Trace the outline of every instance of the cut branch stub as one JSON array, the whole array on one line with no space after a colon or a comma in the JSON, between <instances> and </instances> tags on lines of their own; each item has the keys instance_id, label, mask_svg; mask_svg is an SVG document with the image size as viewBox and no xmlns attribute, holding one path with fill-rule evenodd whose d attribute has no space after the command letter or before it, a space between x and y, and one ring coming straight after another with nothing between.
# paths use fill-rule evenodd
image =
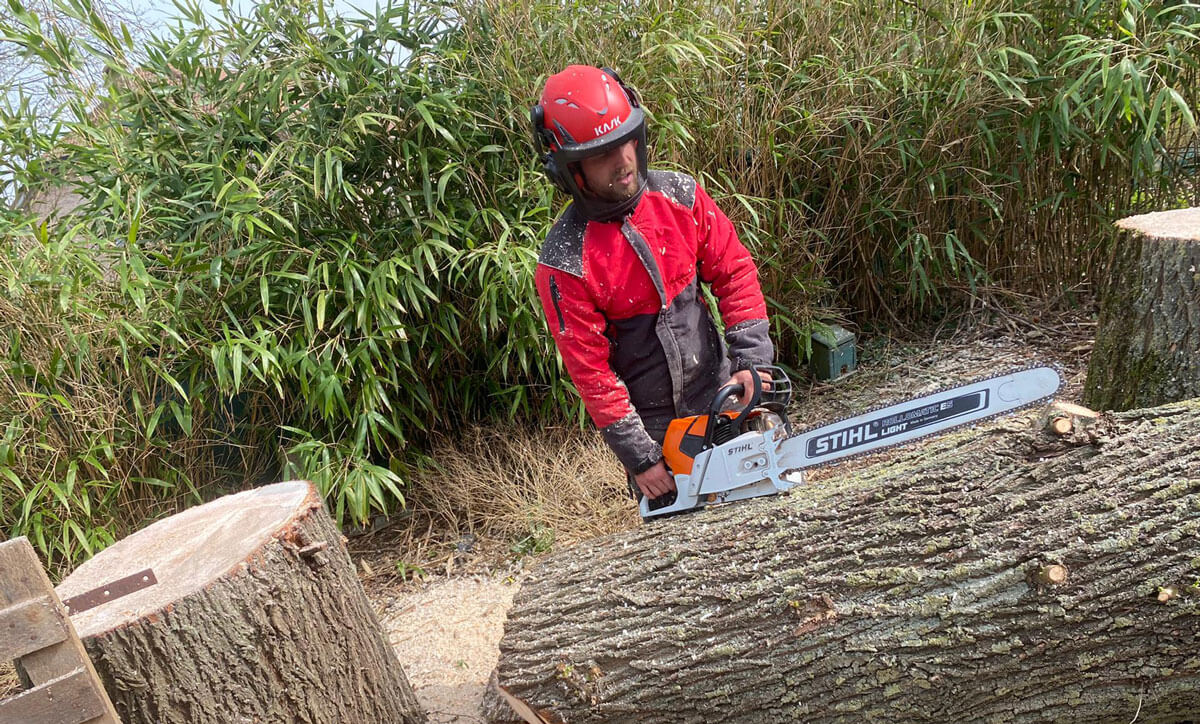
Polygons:
<instances>
[{"instance_id":1,"label":"cut branch stub","mask_svg":"<svg viewBox=\"0 0 1200 724\"><path fill-rule=\"evenodd\" d=\"M426 720L359 583L339 530L324 510L319 494L307 481L275 484L225 497L161 521L111 546L80 567L58 586L63 599L99 588L148 567L158 581L79 613L71 618L125 724L194 721L421 722Z\"/></svg>"},{"instance_id":2,"label":"cut branch stub","mask_svg":"<svg viewBox=\"0 0 1200 724\"><path fill-rule=\"evenodd\" d=\"M1047 407L1042 416L1044 428L1057 435L1062 436L1085 430L1100 418L1100 413L1083 406L1063 401L1055 401Z\"/></svg>"},{"instance_id":3,"label":"cut branch stub","mask_svg":"<svg viewBox=\"0 0 1200 724\"><path fill-rule=\"evenodd\" d=\"M1123 410L1146 407L1200 396L1200 282L1200 209L1193 208L1127 217L1116 224L1122 231L1118 236L1101 299L1101 312L1095 346L1090 359L1084 401L1097 409Z\"/></svg>"},{"instance_id":4,"label":"cut branch stub","mask_svg":"<svg viewBox=\"0 0 1200 724\"><path fill-rule=\"evenodd\" d=\"M1054 564L1043 567L1039 572L1038 577L1039 582L1045 585L1060 585L1066 582L1068 575L1068 569L1062 565Z\"/></svg>"}]
</instances>

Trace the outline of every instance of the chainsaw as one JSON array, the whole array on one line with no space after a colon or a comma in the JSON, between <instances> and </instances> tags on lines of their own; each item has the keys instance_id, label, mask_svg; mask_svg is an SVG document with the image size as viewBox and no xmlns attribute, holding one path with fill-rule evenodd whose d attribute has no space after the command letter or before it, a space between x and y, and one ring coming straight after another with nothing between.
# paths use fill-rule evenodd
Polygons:
<instances>
[{"instance_id":1,"label":"chainsaw","mask_svg":"<svg viewBox=\"0 0 1200 724\"><path fill-rule=\"evenodd\" d=\"M788 419L786 408L792 397L792 384L781 368L761 364L752 369L753 391L747 404L740 410L725 409L731 399L739 399L746 393L742 384L726 385L717 391L707 414L674 419L669 425L663 443L664 460L674 477L676 492L655 499L641 498L639 506L644 519L691 511L707 505L781 493L804 481L803 470L876 451L1008 413L1049 399L1060 386L1059 374L1051 367L1036 367L999 375L904 401L812 429L796 432Z\"/></svg>"}]
</instances>

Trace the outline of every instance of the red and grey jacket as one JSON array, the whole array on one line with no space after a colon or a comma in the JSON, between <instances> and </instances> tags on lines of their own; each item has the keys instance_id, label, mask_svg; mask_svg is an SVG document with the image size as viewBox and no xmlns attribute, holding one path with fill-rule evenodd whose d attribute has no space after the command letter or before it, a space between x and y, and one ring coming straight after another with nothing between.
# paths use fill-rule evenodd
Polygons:
<instances>
[{"instance_id":1,"label":"red and grey jacket","mask_svg":"<svg viewBox=\"0 0 1200 724\"><path fill-rule=\"evenodd\" d=\"M755 264L728 219L690 176L672 172L650 171L646 188L633 212L618 222L586 221L571 205L556 222L542 247L535 279L548 324L566 367L589 414L625 467L636 474L649 468L662 459L661 442L669 420L705 411L718 387L727 381L732 371L772 361L774 353L768 334L766 310ZM727 330L722 342L700 290L699 281L709 284Z\"/></svg>"}]
</instances>

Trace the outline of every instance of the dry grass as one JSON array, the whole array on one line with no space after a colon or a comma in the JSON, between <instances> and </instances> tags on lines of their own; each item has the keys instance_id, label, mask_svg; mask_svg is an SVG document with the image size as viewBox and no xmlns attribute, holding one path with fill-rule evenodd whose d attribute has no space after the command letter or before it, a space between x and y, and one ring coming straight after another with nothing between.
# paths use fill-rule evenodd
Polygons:
<instances>
[{"instance_id":1,"label":"dry grass","mask_svg":"<svg viewBox=\"0 0 1200 724\"><path fill-rule=\"evenodd\" d=\"M13 662L5 660L0 660L0 700L17 694L23 689L17 675Z\"/></svg>"},{"instance_id":2,"label":"dry grass","mask_svg":"<svg viewBox=\"0 0 1200 724\"><path fill-rule=\"evenodd\" d=\"M622 468L597 433L570 428L527 429L516 426L476 426L465 429L453 439L440 439L432 449L433 463L412 477L411 508L430 512L435 528L460 536L468 533L485 538L501 538L534 550L548 544L547 531L553 536L553 543L569 544L635 526L639 521Z\"/></svg>"}]
</instances>

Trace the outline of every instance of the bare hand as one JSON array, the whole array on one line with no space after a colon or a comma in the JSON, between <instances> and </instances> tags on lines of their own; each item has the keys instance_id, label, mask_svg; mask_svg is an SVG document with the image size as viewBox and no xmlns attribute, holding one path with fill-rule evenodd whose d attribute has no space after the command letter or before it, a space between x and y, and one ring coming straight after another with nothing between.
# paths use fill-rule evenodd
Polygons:
<instances>
[{"instance_id":1,"label":"bare hand","mask_svg":"<svg viewBox=\"0 0 1200 724\"><path fill-rule=\"evenodd\" d=\"M674 491L676 487L673 477L667 469L664 461L660 461L645 471L634 475L635 482L645 497L653 499Z\"/></svg>"},{"instance_id":2,"label":"bare hand","mask_svg":"<svg viewBox=\"0 0 1200 724\"><path fill-rule=\"evenodd\" d=\"M733 374L733 375L725 385L732 385L739 384L743 386L743 394L738 398L739 404L743 407L749 404L754 392L754 386L753 373L749 370L742 370ZM762 389L770 389L770 383L772 379L769 373L764 371L759 371L758 374L762 381Z\"/></svg>"}]
</instances>

